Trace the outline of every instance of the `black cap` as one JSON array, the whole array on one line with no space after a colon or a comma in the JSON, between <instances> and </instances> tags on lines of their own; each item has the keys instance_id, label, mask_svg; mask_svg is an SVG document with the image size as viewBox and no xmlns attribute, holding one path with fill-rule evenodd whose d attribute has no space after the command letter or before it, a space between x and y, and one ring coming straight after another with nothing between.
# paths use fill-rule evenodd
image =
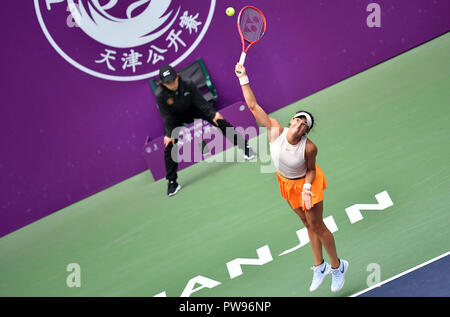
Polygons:
<instances>
[{"instance_id":1,"label":"black cap","mask_svg":"<svg viewBox=\"0 0 450 317\"><path fill-rule=\"evenodd\" d=\"M166 83L174 80L177 76L177 75L176 71L172 67L168 65L165 65L161 67L159 71L159 75L162 83Z\"/></svg>"}]
</instances>

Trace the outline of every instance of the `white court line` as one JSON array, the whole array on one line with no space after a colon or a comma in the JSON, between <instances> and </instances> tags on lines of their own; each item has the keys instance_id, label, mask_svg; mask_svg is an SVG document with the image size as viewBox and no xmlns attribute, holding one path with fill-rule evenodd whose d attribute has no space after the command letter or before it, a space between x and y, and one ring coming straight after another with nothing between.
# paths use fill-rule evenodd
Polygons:
<instances>
[{"instance_id":1,"label":"white court line","mask_svg":"<svg viewBox=\"0 0 450 317\"><path fill-rule=\"evenodd\" d=\"M449 255L450 251L441 255L430 260L410 269L392 277L382 282L376 284L364 290L350 296L351 297L355 297L360 295L373 289L381 286L391 281L409 273L420 268L440 259Z\"/></svg>"}]
</instances>

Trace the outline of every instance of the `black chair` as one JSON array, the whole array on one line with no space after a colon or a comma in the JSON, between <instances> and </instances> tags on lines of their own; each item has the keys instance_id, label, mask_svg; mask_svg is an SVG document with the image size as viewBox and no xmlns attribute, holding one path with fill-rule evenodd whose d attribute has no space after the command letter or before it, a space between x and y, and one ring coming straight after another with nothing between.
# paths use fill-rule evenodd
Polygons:
<instances>
[{"instance_id":1,"label":"black chair","mask_svg":"<svg viewBox=\"0 0 450 317\"><path fill-rule=\"evenodd\" d=\"M182 79L190 80L195 83L197 87L203 95L206 100L213 106L214 106L217 100L217 92L210 78L210 76L201 58L194 62L177 71ZM159 76L158 78L151 80L150 83L153 92L156 97L156 91L160 83Z\"/></svg>"}]
</instances>

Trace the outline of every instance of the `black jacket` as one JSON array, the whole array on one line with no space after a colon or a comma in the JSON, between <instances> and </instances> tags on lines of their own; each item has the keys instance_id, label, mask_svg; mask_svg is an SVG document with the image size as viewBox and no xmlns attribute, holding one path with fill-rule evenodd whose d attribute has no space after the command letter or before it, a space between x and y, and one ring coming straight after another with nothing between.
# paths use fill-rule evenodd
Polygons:
<instances>
[{"instance_id":1,"label":"black jacket","mask_svg":"<svg viewBox=\"0 0 450 317\"><path fill-rule=\"evenodd\" d=\"M171 137L172 130L178 126L183 119L191 117L193 113L199 110L210 120L214 117L215 112L210 104L206 100L193 82L181 79L180 76L178 90L176 91L172 91L161 85L157 88L156 95L157 104L164 123L165 136Z\"/></svg>"}]
</instances>

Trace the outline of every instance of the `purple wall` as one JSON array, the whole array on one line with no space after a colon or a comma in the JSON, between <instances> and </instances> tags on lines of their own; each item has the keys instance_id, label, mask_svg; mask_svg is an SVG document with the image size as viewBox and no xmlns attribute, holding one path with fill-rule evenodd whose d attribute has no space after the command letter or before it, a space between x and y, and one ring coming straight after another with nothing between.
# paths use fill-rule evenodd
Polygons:
<instances>
[{"instance_id":1,"label":"purple wall","mask_svg":"<svg viewBox=\"0 0 450 317\"><path fill-rule=\"evenodd\" d=\"M3 44L0 59L2 74L1 84L0 129L1 150L0 161L0 237L36 220L145 170L146 165L142 155L142 147L147 136L156 137L163 133L162 122L147 80L123 82L102 79L89 75L74 67L61 57L50 44L38 22L34 1L2 1L0 5ZM260 1L253 1L266 15L268 27L265 38L249 51L246 64L253 87L259 101L269 113L444 33L450 29L450 0L370 1L357 0L287 1ZM241 44L235 25L236 15L232 18L225 15L226 6L234 6L237 11L249 1L217 1L210 26L202 40L189 56L176 67L181 67L198 58L203 58L219 93L218 109L241 100L240 88L233 73L234 65L240 57ZM85 47L92 50L93 42L78 34L70 39L58 23L66 19L65 15L60 19L46 18L49 27L62 29L58 35L72 50L71 54L86 55ZM369 28L366 24L366 7L373 1L381 5L381 28ZM184 0L182 5L194 8L200 0ZM207 10L198 9L204 19ZM201 3L210 4L210 0L201 0ZM127 5L134 1L126 0Z\"/></svg>"}]
</instances>

